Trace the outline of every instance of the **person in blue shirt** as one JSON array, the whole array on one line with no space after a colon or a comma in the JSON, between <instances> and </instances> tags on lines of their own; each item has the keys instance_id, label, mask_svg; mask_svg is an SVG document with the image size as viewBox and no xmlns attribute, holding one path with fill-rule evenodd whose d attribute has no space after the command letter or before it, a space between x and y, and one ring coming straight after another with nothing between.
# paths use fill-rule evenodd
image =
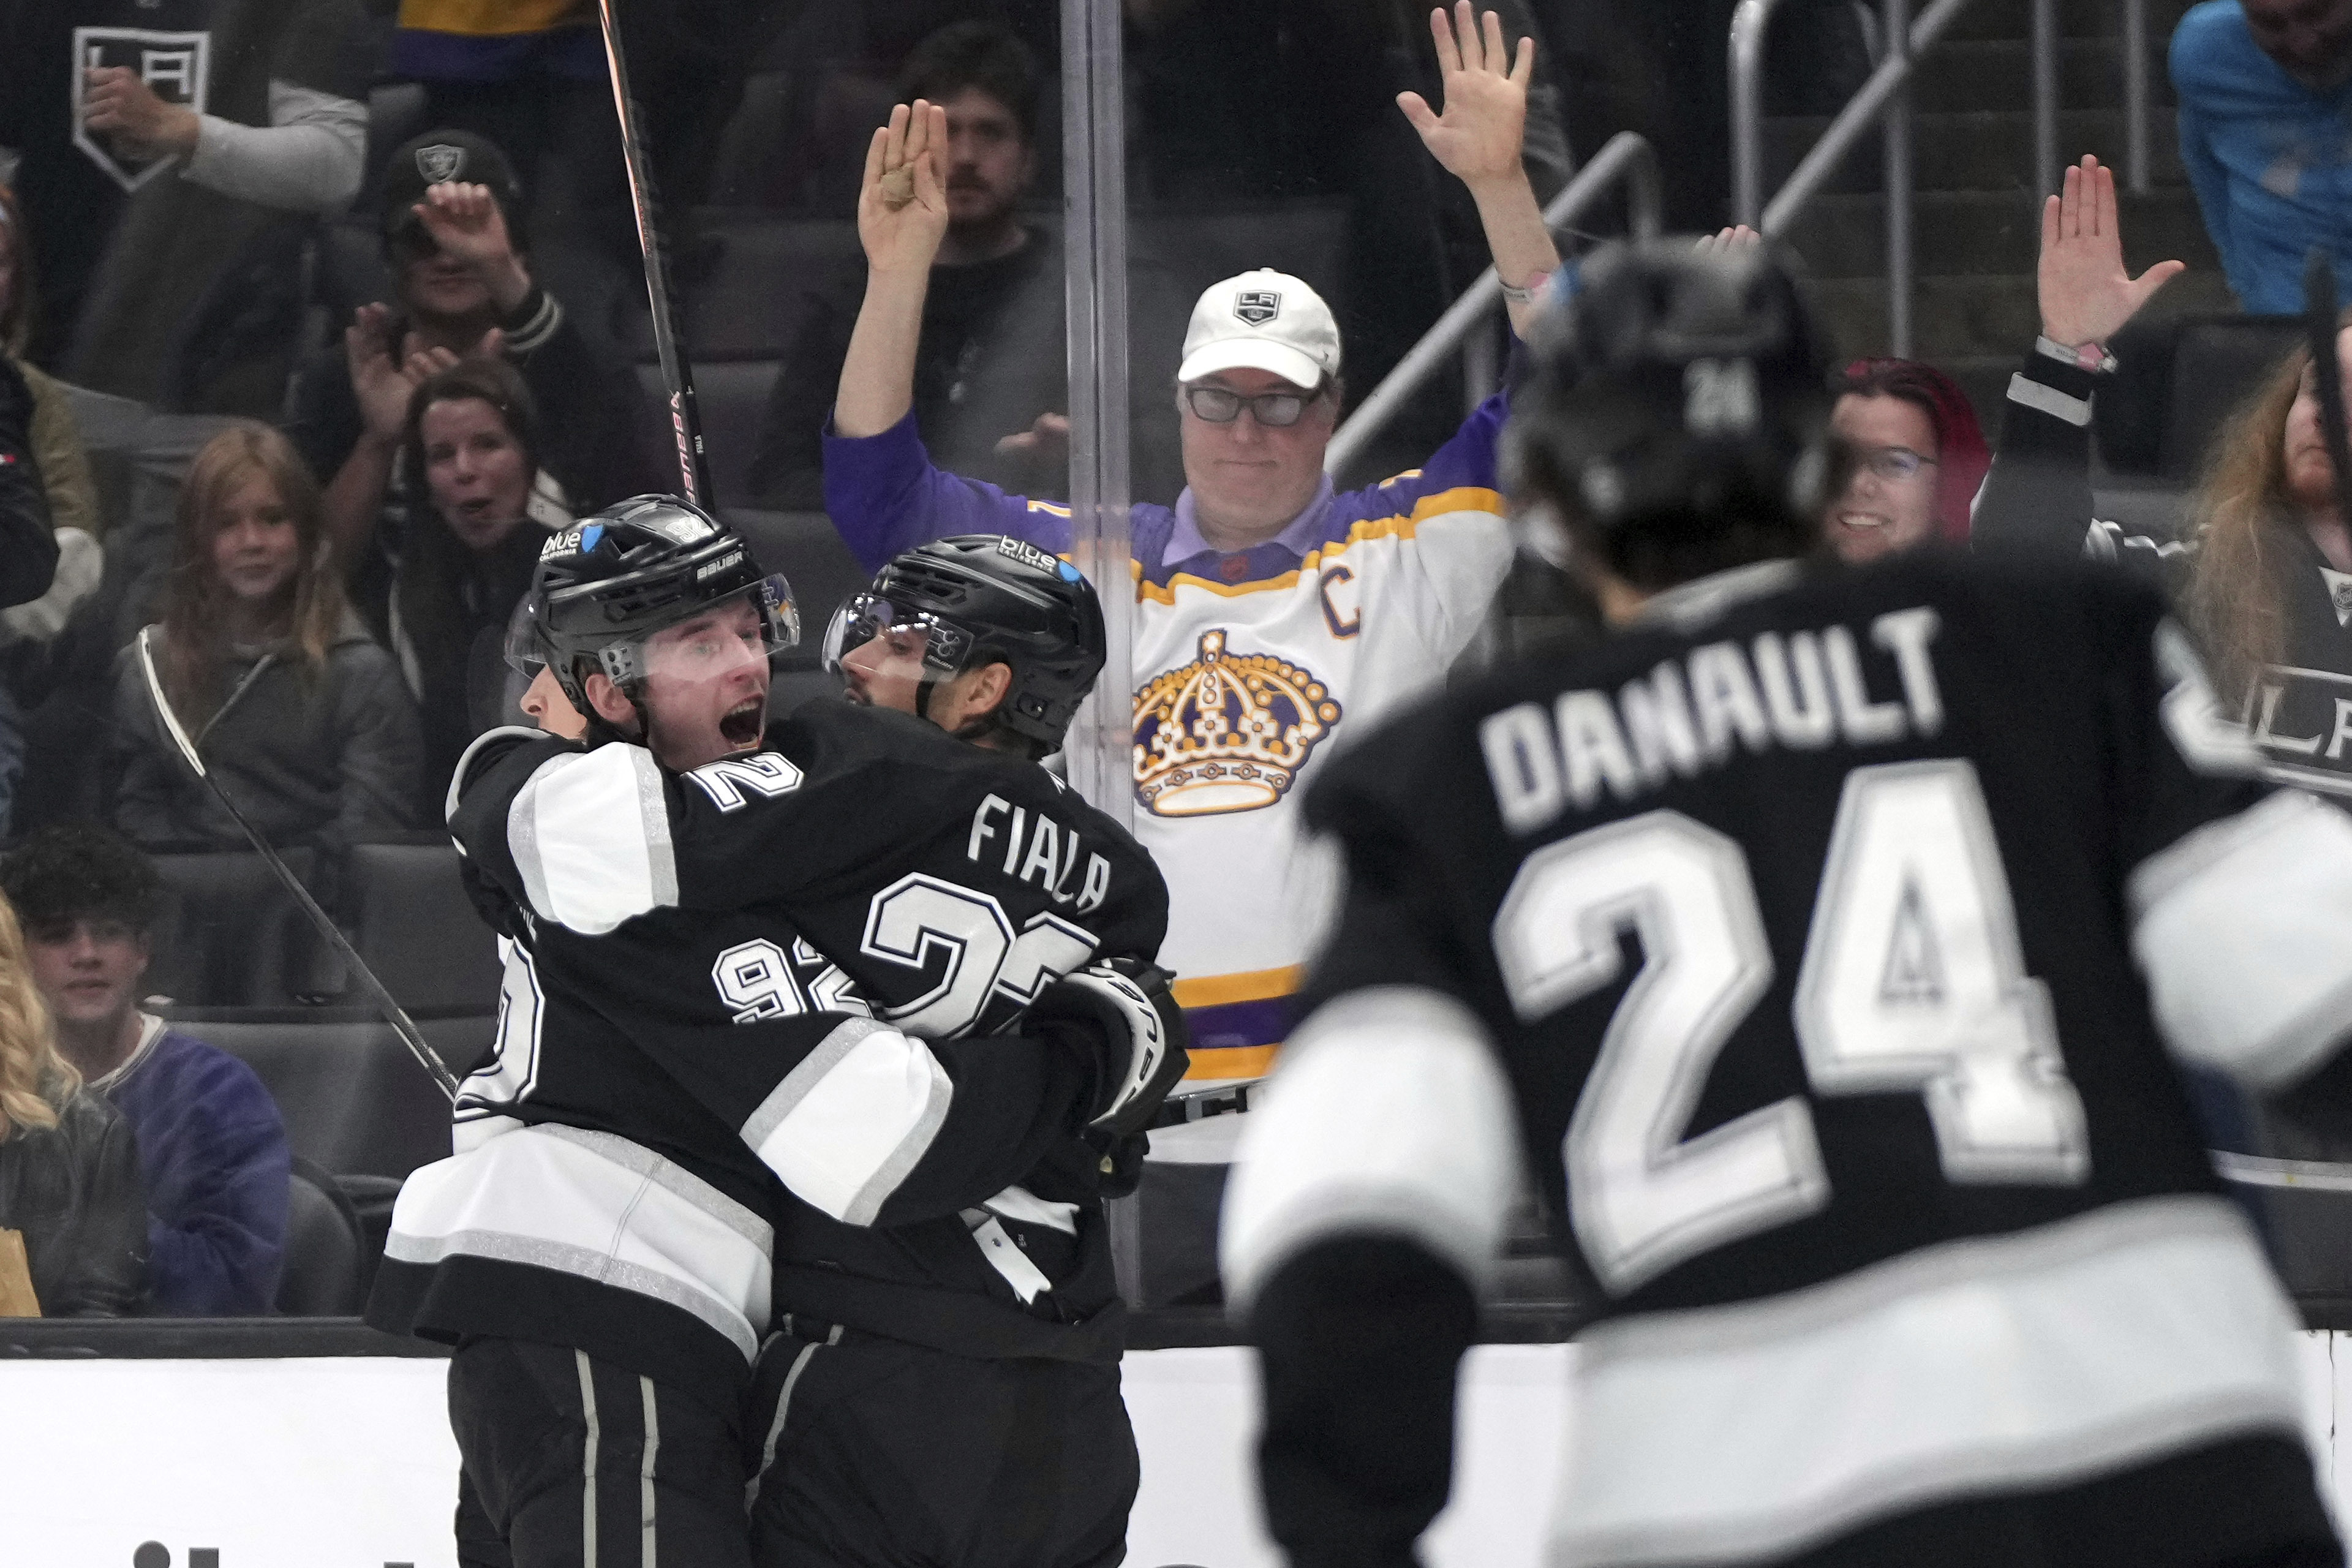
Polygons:
<instances>
[{"instance_id":1,"label":"person in blue shirt","mask_svg":"<svg viewBox=\"0 0 2352 1568\"><path fill-rule=\"evenodd\" d=\"M287 1237L290 1152L278 1110L266 1087L245 1063L137 1008L138 986L149 961L149 931L162 900L159 877L144 855L116 834L92 825L47 828L0 862L0 886L23 921L28 967L52 1015L59 1050L124 1116L135 1133L148 1210L150 1311L158 1316L259 1315L272 1311Z\"/></svg>"},{"instance_id":2,"label":"person in blue shirt","mask_svg":"<svg viewBox=\"0 0 2352 1568\"><path fill-rule=\"evenodd\" d=\"M2176 89L2180 152L2208 230L2242 307L2252 313L2290 313L2302 309L2301 279L2309 248L2322 246L2336 260L2341 294L2352 281L2352 0L2208 0L2189 9L2172 36L2168 68Z\"/></svg>"}]
</instances>

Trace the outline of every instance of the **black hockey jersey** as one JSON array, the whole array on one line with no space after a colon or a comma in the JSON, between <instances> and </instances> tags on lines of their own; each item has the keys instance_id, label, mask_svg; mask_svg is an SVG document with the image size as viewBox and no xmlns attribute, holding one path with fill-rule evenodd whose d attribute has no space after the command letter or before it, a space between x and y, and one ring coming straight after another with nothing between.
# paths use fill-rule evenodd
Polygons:
<instances>
[{"instance_id":1,"label":"black hockey jersey","mask_svg":"<svg viewBox=\"0 0 2352 1568\"><path fill-rule=\"evenodd\" d=\"M1116 1360L1121 1323L1097 1194L1100 1155L1076 1132L1097 1093L1092 1053L1004 1034L1046 984L1099 957L1150 957L1165 927L1165 885L1133 840L1035 764L966 744L907 716L828 701L771 731L771 749L671 774L638 746L581 747L517 730L483 737L453 787L452 828L472 868L516 906L498 1053L465 1081L456 1111L457 1155L414 1174L402 1194L371 1317L382 1325L447 1337L487 1332L569 1343L677 1383L740 1377L772 1313L792 1312L972 1355Z\"/></svg>"},{"instance_id":2,"label":"black hockey jersey","mask_svg":"<svg viewBox=\"0 0 2352 1568\"><path fill-rule=\"evenodd\" d=\"M1309 814L1345 844L1350 890L1264 1110L1252 1113L1224 1218L1228 1296L1251 1309L1266 1357L1268 1515L1297 1563L1400 1563L1443 1498L1451 1375L1472 1320L1430 1276L1477 1279L1496 1250L1502 1208L1524 1174L1606 1308L1573 1362L1575 1421L1552 1563L2163 1564L2339 1562L2302 1435L2294 1316L2242 1215L2220 1192L2166 1051L2273 1089L2321 1071L2352 1014L2352 820L2298 794L2266 794L2243 732L2221 720L2190 646L2151 592L2081 569L2006 574L1936 553L1861 571L1771 562L1661 595L1636 626L1572 660L1516 666L1362 742L1316 791ZM1339 1440L1368 1384L1384 1402L1377 1461ZM1390 1331L1408 1388L1369 1376L1363 1335ZM1414 1342L1385 1303L1425 1300Z\"/></svg>"}]
</instances>

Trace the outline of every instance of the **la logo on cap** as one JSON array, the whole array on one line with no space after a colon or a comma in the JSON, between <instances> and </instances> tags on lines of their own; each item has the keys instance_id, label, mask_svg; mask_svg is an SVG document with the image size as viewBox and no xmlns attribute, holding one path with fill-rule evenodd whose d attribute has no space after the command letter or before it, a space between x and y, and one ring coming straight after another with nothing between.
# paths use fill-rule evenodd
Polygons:
<instances>
[{"instance_id":1,"label":"la logo on cap","mask_svg":"<svg viewBox=\"0 0 2352 1568\"><path fill-rule=\"evenodd\" d=\"M466 155L464 149L455 145L436 143L417 149L414 156L419 174L430 184L446 183L455 178L463 168Z\"/></svg>"},{"instance_id":2,"label":"la logo on cap","mask_svg":"<svg viewBox=\"0 0 2352 1568\"><path fill-rule=\"evenodd\" d=\"M1236 295L1233 314L1251 326L1260 326L1276 318L1279 312L1281 296L1277 290L1244 290Z\"/></svg>"}]
</instances>

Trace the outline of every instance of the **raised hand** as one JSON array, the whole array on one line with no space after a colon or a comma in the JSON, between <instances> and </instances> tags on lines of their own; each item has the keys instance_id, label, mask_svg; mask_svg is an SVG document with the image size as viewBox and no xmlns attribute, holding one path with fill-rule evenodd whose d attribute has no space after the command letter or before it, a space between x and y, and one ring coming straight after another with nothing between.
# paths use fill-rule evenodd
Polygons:
<instances>
[{"instance_id":1,"label":"raised hand","mask_svg":"<svg viewBox=\"0 0 2352 1568\"><path fill-rule=\"evenodd\" d=\"M509 312L520 305L531 289L529 275L513 247L502 210L486 184L445 181L429 186L413 208L441 252L471 267L490 292L499 311Z\"/></svg>"},{"instance_id":2,"label":"raised hand","mask_svg":"<svg viewBox=\"0 0 2352 1568\"><path fill-rule=\"evenodd\" d=\"M1521 161L1528 85L1535 58L1532 37L1521 38L1515 58L1506 47L1499 16L1490 10L1479 21L1469 0L1458 0L1451 22L1443 7L1431 13L1431 25L1443 81L1444 113L1433 112L1420 94L1407 90L1397 97L1398 105L1440 164L1475 189L1486 183L1524 177Z\"/></svg>"},{"instance_id":3,"label":"raised hand","mask_svg":"<svg viewBox=\"0 0 2352 1568\"><path fill-rule=\"evenodd\" d=\"M857 208L858 233L870 268L878 272L916 270L927 274L946 232L949 216L940 166L947 146L945 109L919 99L911 105L894 105L888 123L875 132L868 149Z\"/></svg>"},{"instance_id":4,"label":"raised hand","mask_svg":"<svg viewBox=\"0 0 2352 1568\"><path fill-rule=\"evenodd\" d=\"M1713 236L1703 236L1696 241L1696 249L1702 254L1732 254L1751 248L1761 243L1762 237L1759 231L1745 225L1724 227Z\"/></svg>"},{"instance_id":5,"label":"raised hand","mask_svg":"<svg viewBox=\"0 0 2352 1568\"><path fill-rule=\"evenodd\" d=\"M2114 175L2090 155L2065 170L2063 193L2049 195L2044 202L2037 280L2042 335L2063 345L2104 344L2151 296L2186 268L2180 260L2158 262L2134 280L2123 262Z\"/></svg>"},{"instance_id":6,"label":"raised hand","mask_svg":"<svg viewBox=\"0 0 2352 1568\"><path fill-rule=\"evenodd\" d=\"M386 447L397 443L403 434L408 400L415 384L394 356L386 334L388 310L381 303L360 306L344 336L347 366L366 437Z\"/></svg>"}]
</instances>

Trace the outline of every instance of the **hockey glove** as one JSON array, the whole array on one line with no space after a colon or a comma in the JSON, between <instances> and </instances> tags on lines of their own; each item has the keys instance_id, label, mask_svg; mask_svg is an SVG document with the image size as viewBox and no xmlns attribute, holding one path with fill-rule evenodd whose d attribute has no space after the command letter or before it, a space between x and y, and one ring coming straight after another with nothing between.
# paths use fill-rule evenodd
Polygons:
<instances>
[{"instance_id":1,"label":"hockey glove","mask_svg":"<svg viewBox=\"0 0 2352 1568\"><path fill-rule=\"evenodd\" d=\"M1187 1025L1168 987L1169 974L1156 967L1122 960L1097 963L1047 985L1028 1011L1032 1019L1090 1024L1102 1041L1096 1095L1087 1130L1120 1139L1147 1128L1165 1098L1189 1068Z\"/></svg>"}]
</instances>

